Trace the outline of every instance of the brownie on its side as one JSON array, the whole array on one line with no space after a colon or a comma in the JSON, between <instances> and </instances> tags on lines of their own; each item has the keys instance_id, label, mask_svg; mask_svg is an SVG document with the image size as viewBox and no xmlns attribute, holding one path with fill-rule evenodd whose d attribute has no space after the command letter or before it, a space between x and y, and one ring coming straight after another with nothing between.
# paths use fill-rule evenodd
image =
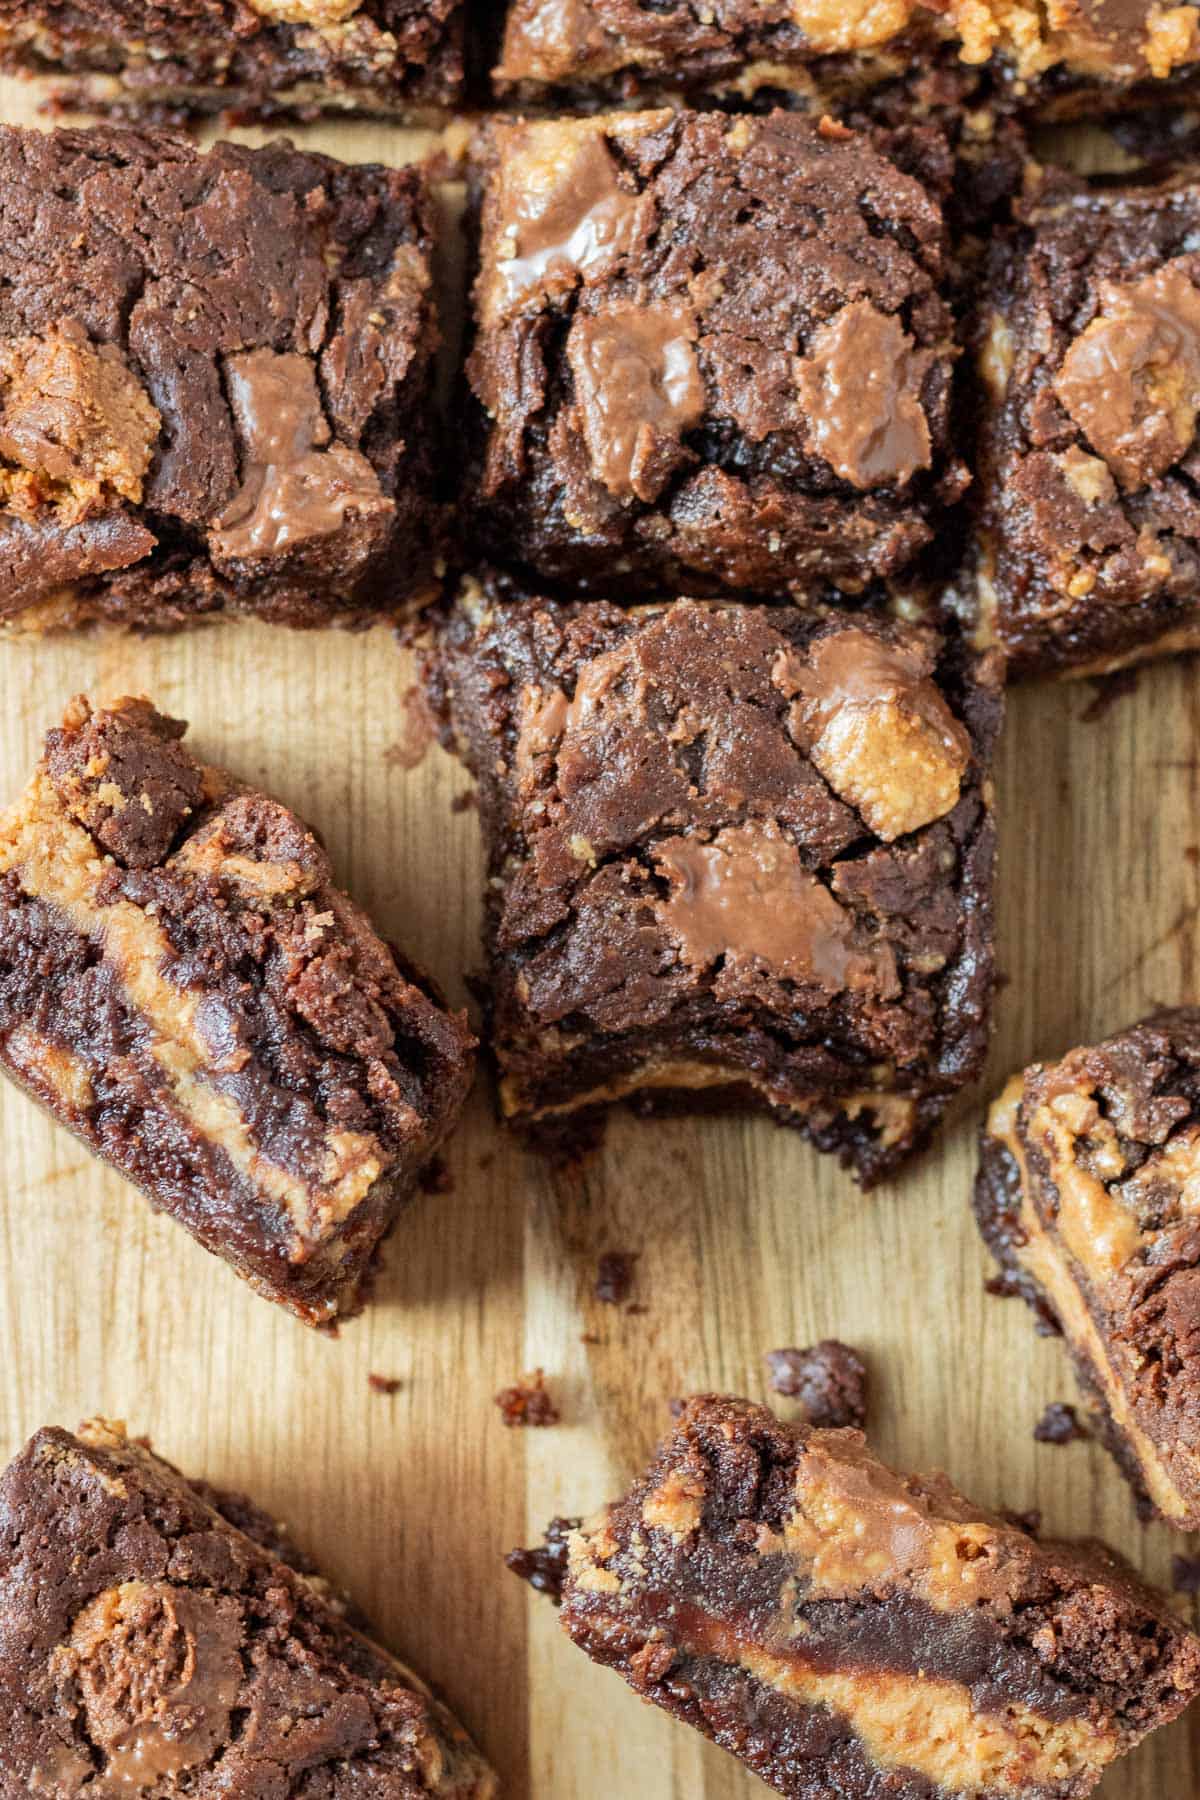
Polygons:
<instances>
[{"instance_id":1,"label":"brownie on its side","mask_svg":"<svg viewBox=\"0 0 1200 1800\"><path fill-rule=\"evenodd\" d=\"M416 123L435 122L463 101L464 0L183 0L0 0L0 67L32 75L81 77L71 96L77 103L170 109L174 112L213 112L228 108L270 114L318 109L372 113Z\"/></svg>"},{"instance_id":2,"label":"brownie on its side","mask_svg":"<svg viewBox=\"0 0 1200 1800\"><path fill-rule=\"evenodd\" d=\"M988 1040L992 980L990 755L1001 711L998 667L944 650L933 635L873 618L688 600L646 608L509 599L501 586L468 587L441 629L432 685L435 706L479 782L490 873L486 931L491 987L490 1024L506 1116L541 1133L624 1095L685 1106L760 1105L854 1163L863 1181L878 1178L929 1136L953 1092L976 1074Z\"/></svg>"},{"instance_id":3,"label":"brownie on its side","mask_svg":"<svg viewBox=\"0 0 1200 1800\"><path fill-rule=\"evenodd\" d=\"M466 520L486 557L575 594L746 593L802 600L881 597L887 588L915 586L944 510L969 479L950 441L954 322L939 289L946 273L942 208L930 190L845 127L777 111L766 117L660 112L493 124L486 139L474 341L467 372L477 405Z\"/></svg>"},{"instance_id":4,"label":"brownie on its side","mask_svg":"<svg viewBox=\"0 0 1200 1800\"><path fill-rule=\"evenodd\" d=\"M323 1584L273 1554L256 1512L244 1532L245 1502L223 1514L220 1498L127 1438L122 1426L94 1420L75 1435L53 1428L40 1431L0 1478L0 1696L3 1706L0 1800L75 1800L130 1793L148 1800L242 1798L249 1800L495 1800L497 1780L457 1722L410 1671L353 1627L323 1598Z\"/></svg>"},{"instance_id":5,"label":"brownie on its side","mask_svg":"<svg viewBox=\"0 0 1200 1800\"><path fill-rule=\"evenodd\" d=\"M1043 1544L963 1498L943 1476L904 1476L876 1461L859 1433L786 1425L748 1401L707 1396L691 1400L644 1477L569 1537L561 1616L565 1631L595 1660L616 1670L640 1695L697 1728L791 1800L864 1800L887 1794L890 1800L1075 1800L1091 1791L1107 1765L1181 1710L1200 1689L1200 1642L1119 1558L1098 1545Z\"/></svg>"},{"instance_id":6,"label":"brownie on its side","mask_svg":"<svg viewBox=\"0 0 1200 1800\"><path fill-rule=\"evenodd\" d=\"M265 1295L318 1326L361 1306L377 1248L460 1109L471 1079L473 1042L462 1014L449 1014L427 982L379 939L365 914L333 885L329 859L301 820L277 802L196 761L179 743L185 727L128 698L99 711L74 701L26 792L0 820L0 1065L63 1123Z\"/></svg>"},{"instance_id":7,"label":"brownie on its side","mask_svg":"<svg viewBox=\"0 0 1200 1800\"><path fill-rule=\"evenodd\" d=\"M978 466L978 545L966 603L980 641L1002 645L1016 673L1098 674L1130 662L1200 645L1200 503L1196 499L1200 381L1200 183L1181 176L1162 187L1048 192L1029 206L1022 224L993 243L978 324L978 349L984 399Z\"/></svg>"},{"instance_id":8,"label":"brownie on its side","mask_svg":"<svg viewBox=\"0 0 1200 1800\"><path fill-rule=\"evenodd\" d=\"M1180 1530L1200 1530L1200 1008L1161 1011L1098 1045L1073 1050L1055 1064L1036 1064L1012 1079L993 1106L984 1132L975 1203L979 1224L1011 1287L1064 1334L1102 1435L1142 1500Z\"/></svg>"},{"instance_id":9,"label":"brownie on its side","mask_svg":"<svg viewBox=\"0 0 1200 1800\"><path fill-rule=\"evenodd\" d=\"M973 92L998 94L1006 105L1061 116L1146 103L1157 91L1194 94L1200 56L1198 7L1144 0L961 0L723 0L703 8L688 0L509 0L501 57L493 76L499 93L527 105L588 97L718 96L726 102L777 94L817 112L908 90L916 109L969 103Z\"/></svg>"},{"instance_id":10,"label":"brownie on its side","mask_svg":"<svg viewBox=\"0 0 1200 1800\"><path fill-rule=\"evenodd\" d=\"M152 629L170 627L225 608L289 624L312 625L398 614L431 594L440 527L432 496L431 370L437 334L431 286L432 198L421 170L346 165L278 142L258 150L222 143L206 156L176 137L106 128L45 133L0 126L0 621L36 630L100 619Z\"/></svg>"}]
</instances>

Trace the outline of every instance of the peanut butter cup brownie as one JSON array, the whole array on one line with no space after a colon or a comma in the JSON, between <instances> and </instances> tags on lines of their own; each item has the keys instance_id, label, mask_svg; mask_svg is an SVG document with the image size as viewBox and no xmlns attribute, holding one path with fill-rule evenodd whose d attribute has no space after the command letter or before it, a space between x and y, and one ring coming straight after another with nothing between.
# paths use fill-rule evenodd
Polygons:
<instances>
[{"instance_id":1,"label":"peanut butter cup brownie","mask_svg":"<svg viewBox=\"0 0 1200 1800\"><path fill-rule=\"evenodd\" d=\"M0 66L30 74L68 75L80 81L73 99L203 113L229 108L252 112L335 110L375 113L412 122L432 122L463 100L463 0L182 0L0 0Z\"/></svg>"},{"instance_id":2,"label":"peanut butter cup brownie","mask_svg":"<svg viewBox=\"0 0 1200 1800\"><path fill-rule=\"evenodd\" d=\"M979 539L967 597L980 641L1002 645L1017 672L1098 673L1135 660L1200 644L1200 509L1196 494L1200 390L1200 186L1188 176L1159 187L1070 191L1055 185L1029 207L1021 224L995 241L984 283L977 338L984 402L977 475Z\"/></svg>"},{"instance_id":3,"label":"peanut butter cup brownie","mask_svg":"<svg viewBox=\"0 0 1200 1800\"><path fill-rule=\"evenodd\" d=\"M617 1671L640 1695L703 1732L791 1800L875 1800L1076 1800L1092 1791L1107 1766L1157 1726L1174 1718L1200 1689L1200 1642L1119 1558L1098 1545L1042 1543L966 1499L942 1476L902 1476L874 1459L860 1433L784 1425L750 1402L708 1396L691 1399L645 1475L626 1494L568 1535L560 1617L567 1634L594 1660Z\"/></svg>"},{"instance_id":4,"label":"peanut butter cup brownie","mask_svg":"<svg viewBox=\"0 0 1200 1800\"><path fill-rule=\"evenodd\" d=\"M573 593L750 593L806 599L878 596L888 584L911 582L944 512L969 479L951 443L951 377L957 354L950 311L939 290L945 274L944 218L935 194L846 127L779 112L763 117L660 112L494 124L485 141L480 256L469 379L476 401L476 447L465 519L487 556Z\"/></svg>"},{"instance_id":5,"label":"peanut butter cup brownie","mask_svg":"<svg viewBox=\"0 0 1200 1800\"><path fill-rule=\"evenodd\" d=\"M981 1229L1004 1271L1005 1285L1028 1300L1044 1323L1063 1333L1102 1435L1143 1501L1180 1530L1200 1530L1200 1009L1184 1008L1159 1012L1097 1045L1074 1049L1056 1063L1038 1064L1013 1077L992 1108L984 1134L975 1203Z\"/></svg>"},{"instance_id":6,"label":"peanut butter cup brownie","mask_svg":"<svg viewBox=\"0 0 1200 1800\"><path fill-rule=\"evenodd\" d=\"M929 1136L953 1092L977 1072L988 1038L992 979L990 754L1002 707L997 664L975 665L919 629L834 613L819 620L796 608L680 601L648 608L511 599L500 586L469 587L442 627L432 689L448 731L479 780L490 873L486 929L491 988L490 1025L505 1115L539 1131L628 1095L680 1105L763 1105L874 1180Z\"/></svg>"},{"instance_id":7,"label":"peanut butter cup brownie","mask_svg":"<svg viewBox=\"0 0 1200 1800\"><path fill-rule=\"evenodd\" d=\"M360 1307L377 1247L457 1116L471 1078L473 1042L462 1015L449 1014L424 978L379 939L364 913L333 885L329 859L303 823L282 805L193 758L180 743L185 726L127 698L101 710L74 701L26 792L0 820L0 1065L57 1118L265 1295L317 1326Z\"/></svg>"},{"instance_id":8,"label":"peanut butter cup brownie","mask_svg":"<svg viewBox=\"0 0 1200 1800\"><path fill-rule=\"evenodd\" d=\"M224 608L301 626L393 614L430 594L437 532L432 495L431 359L437 336L431 290L432 204L420 170L344 165L279 142L257 150L222 143L206 156L176 137L119 130L36 132L0 126L0 622L36 629L102 619L149 628L171 627Z\"/></svg>"},{"instance_id":9,"label":"peanut butter cup brownie","mask_svg":"<svg viewBox=\"0 0 1200 1800\"><path fill-rule=\"evenodd\" d=\"M93 1420L75 1435L53 1428L40 1431L0 1478L0 1797L4 1800L81 1800L134 1793L144 1800L228 1800L495 1800L497 1781L458 1723L411 1671L357 1630L325 1598L325 1583L272 1553L261 1516L238 1501L225 1515L220 1494L190 1482L111 1423Z\"/></svg>"}]
</instances>

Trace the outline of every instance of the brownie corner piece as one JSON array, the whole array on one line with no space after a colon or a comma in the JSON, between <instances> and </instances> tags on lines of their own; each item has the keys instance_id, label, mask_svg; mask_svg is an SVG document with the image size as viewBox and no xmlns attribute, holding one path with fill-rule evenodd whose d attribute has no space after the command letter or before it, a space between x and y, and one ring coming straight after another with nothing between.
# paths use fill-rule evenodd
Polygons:
<instances>
[{"instance_id":1,"label":"brownie corner piece","mask_svg":"<svg viewBox=\"0 0 1200 1800\"><path fill-rule=\"evenodd\" d=\"M989 1800L999 1794L1036 1800L1073 1800L1092 1791L1106 1767L1153 1729L1177 1716L1200 1689L1200 1642L1160 1597L1103 1546L1041 1542L969 1501L943 1477L902 1475L876 1460L859 1432L787 1425L749 1401L702 1395L689 1401L647 1470L626 1493L569 1534L560 1616L565 1631L593 1660L616 1671L639 1695L699 1730L792 1800L885 1793L897 1800Z\"/></svg>"},{"instance_id":2,"label":"brownie corner piece","mask_svg":"<svg viewBox=\"0 0 1200 1800\"><path fill-rule=\"evenodd\" d=\"M1200 1530L1200 1473L1194 1448L1200 1416L1200 1229L1200 1009L1185 1007L1159 1011L1095 1045L1077 1047L1055 1062L1035 1064L1012 1078L991 1108L982 1138L974 1207L982 1232L1001 1267L1006 1290L1019 1294L1063 1334L1100 1432L1143 1504L1180 1530Z\"/></svg>"},{"instance_id":3,"label":"brownie corner piece","mask_svg":"<svg viewBox=\"0 0 1200 1800\"><path fill-rule=\"evenodd\" d=\"M0 1477L0 1691L5 1703L0 1770L1 1800L77 1800L84 1795L277 1795L316 1792L333 1800L496 1800L497 1780L461 1726L409 1669L347 1622L325 1596L326 1583L274 1553L264 1518L244 1501L224 1512L213 1490L189 1481L114 1423L93 1419L73 1434L54 1427L40 1430Z\"/></svg>"},{"instance_id":4,"label":"brownie corner piece","mask_svg":"<svg viewBox=\"0 0 1200 1800\"><path fill-rule=\"evenodd\" d=\"M482 556L568 593L658 593L787 595L805 601L920 589L939 523L968 480L950 429L955 330L942 290L947 253L939 197L880 153L865 134L780 111L761 116L659 111L492 123L480 151L480 242L468 376L475 403L468 485L470 527Z\"/></svg>"},{"instance_id":5,"label":"brownie corner piece","mask_svg":"<svg viewBox=\"0 0 1200 1800\"><path fill-rule=\"evenodd\" d=\"M988 1040L992 981L990 758L1002 702L997 663L977 663L929 632L864 615L815 617L799 609L684 600L642 607L518 598L497 584L469 584L441 627L434 668L434 704L479 782L490 875L486 920L491 1034L505 1116L541 1136L626 1096L643 1105L764 1107L876 1180L927 1139L952 1093L977 1073Z\"/></svg>"},{"instance_id":6,"label":"brownie corner piece","mask_svg":"<svg viewBox=\"0 0 1200 1800\"><path fill-rule=\"evenodd\" d=\"M978 538L971 581L978 639L1002 646L1016 673L1095 674L1200 644L1200 510L1196 498L1200 388L1200 183L1188 172L1160 186L1049 191L1030 203L1020 223L993 243L976 330L983 421L978 456Z\"/></svg>"},{"instance_id":7,"label":"brownie corner piece","mask_svg":"<svg viewBox=\"0 0 1200 1800\"><path fill-rule=\"evenodd\" d=\"M245 117L311 116L314 111L371 114L411 124L438 124L464 100L465 0L250 0L235 6L227 0L194 0L185 8L164 8L146 0L123 0L119 10L96 0L6 0L0 11L0 69L70 78L67 97L76 105L185 116L233 110Z\"/></svg>"},{"instance_id":8,"label":"brownie corner piece","mask_svg":"<svg viewBox=\"0 0 1200 1800\"><path fill-rule=\"evenodd\" d=\"M362 1306L379 1244L458 1115L472 1076L474 1043L463 1015L447 1012L433 987L381 941L362 909L335 887L328 856L302 821L283 805L194 758L181 743L184 727L135 698L100 707L74 700L27 789L0 820L0 1066L77 1136L263 1293L313 1325L328 1324Z\"/></svg>"},{"instance_id":9,"label":"brownie corner piece","mask_svg":"<svg viewBox=\"0 0 1200 1800\"><path fill-rule=\"evenodd\" d=\"M433 594L442 546L433 472L432 371L438 331L431 279L436 209L422 169L343 164L280 141L255 149L221 142L205 154L177 136L104 127L48 132L0 126L0 562L5 570L0 623L32 632L97 620L163 630L224 609L293 625L353 623L412 611Z\"/></svg>"}]
</instances>

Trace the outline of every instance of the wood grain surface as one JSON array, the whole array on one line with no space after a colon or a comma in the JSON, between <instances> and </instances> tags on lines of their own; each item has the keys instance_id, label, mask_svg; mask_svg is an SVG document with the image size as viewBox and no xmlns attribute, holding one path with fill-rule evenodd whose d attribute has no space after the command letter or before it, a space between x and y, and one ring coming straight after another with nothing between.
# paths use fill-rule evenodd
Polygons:
<instances>
[{"instance_id":1,"label":"wood grain surface","mask_svg":"<svg viewBox=\"0 0 1200 1800\"><path fill-rule=\"evenodd\" d=\"M504 1551L537 1538L550 1515L589 1510L631 1475L665 1425L668 1397L708 1387L765 1398L764 1351L836 1334L864 1349L873 1373L872 1436L885 1455L909 1467L943 1466L982 1503L1041 1509L1050 1532L1108 1537L1151 1578L1168 1581L1172 1555L1195 1548L1165 1528L1141 1527L1116 1468L1095 1445L1037 1446L1031 1432L1046 1403L1075 1396L1062 1348L1035 1336L1027 1308L984 1295L988 1263L969 1211L975 1133L985 1098L1013 1066L1113 1030L1153 1004L1195 998L1200 836L1200 665L1181 661L1149 669L1097 719L1085 720L1089 687L1031 687L1015 693L997 779L1002 821L998 1023L987 1083L964 1101L934 1152L902 1180L867 1197L796 1137L762 1122L614 1119L603 1150L582 1173L557 1176L500 1133L484 1080L449 1151L450 1191L420 1196L393 1235L373 1306L330 1341L274 1311L7 1085L0 1085L4 1181L0 1226L0 1451L7 1457L36 1427L98 1412L126 1420L187 1470L248 1491L279 1515L376 1618L380 1633L440 1687L499 1768L510 1800L730 1800L766 1792L720 1753L642 1704L566 1642L552 1610L503 1569ZM221 624L169 640L103 637L0 644L0 799L16 794L69 695L143 692L191 722L193 747L289 802L322 832L342 882L460 1000L476 958L481 861L476 813L452 806L469 782L436 747L413 768L408 662L389 633L307 635ZM1106 1800L1193 1800L1200 1791L1200 1708L1108 1776ZM538 1365L563 1415L553 1430L507 1430L492 1400L498 1389ZM345 125L297 135L343 156L401 159L422 147L417 134ZM609 1248L638 1252L635 1312L597 1302L597 1258ZM28 90L0 82L0 118L34 119ZM400 1381L393 1398L371 1390L371 1372Z\"/></svg>"}]
</instances>

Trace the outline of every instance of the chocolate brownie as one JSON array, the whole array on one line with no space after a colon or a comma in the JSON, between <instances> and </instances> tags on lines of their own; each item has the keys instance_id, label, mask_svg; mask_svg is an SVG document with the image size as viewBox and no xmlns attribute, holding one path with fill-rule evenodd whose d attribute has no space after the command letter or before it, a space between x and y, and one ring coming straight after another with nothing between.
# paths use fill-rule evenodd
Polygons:
<instances>
[{"instance_id":1,"label":"chocolate brownie","mask_svg":"<svg viewBox=\"0 0 1200 1800\"><path fill-rule=\"evenodd\" d=\"M1023 221L994 241L977 325L983 420L978 460L979 534L966 603L980 641L1002 645L1017 672L1102 673L1132 661L1200 644L1200 507L1196 495L1200 391L1200 183L1180 176L1164 186L1077 191L1055 185L1028 207Z\"/></svg>"},{"instance_id":2,"label":"chocolate brownie","mask_svg":"<svg viewBox=\"0 0 1200 1800\"><path fill-rule=\"evenodd\" d=\"M474 339L468 367L476 435L465 516L476 546L491 560L569 593L757 595L861 602L916 583L944 513L969 480L950 431L954 322L940 288L946 276L944 219L935 193L848 128L779 111L764 117L658 112L494 124L486 136Z\"/></svg>"},{"instance_id":3,"label":"chocolate brownie","mask_svg":"<svg viewBox=\"0 0 1200 1800\"><path fill-rule=\"evenodd\" d=\"M615 1670L643 1697L697 1728L791 1800L1021 1800L1075 1800L1092 1791L1105 1768L1155 1727L1174 1718L1200 1689L1200 1642L1122 1561L1102 1546L1037 1542L1011 1523L972 1504L941 1475L903 1476L874 1459L860 1433L781 1424L767 1410L743 1400L704 1396L691 1399L646 1473L626 1493L570 1534L560 1619L569 1636L596 1661Z\"/></svg>"},{"instance_id":4,"label":"chocolate brownie","mask_svg":"<svg viewBox=\"0 0 1200 1800\"><path fill-rule=\"evenodd\" d=\"M259 150L221 143L207 156L176 137L107 128L42 133L0 126L0 619L37 630L100 618L147 628L175 626L225 608L299 626L395 614L431 592L438 531L432 496L431 369L437 334L431 292L432 198L421 170L348 165L277 142Z\"/></svg>"},{"instance_id":5,"label":"chocolate brownie","mask_svg":"<svg viewBox=\"0 0 1200 1800\"><path fill-rule=\"evenodd\" d=\"M509 598L498 584L468 587L440 628L432 702L479 781L490 874L486 920L491 1030L505 1115L542 1131L627 1095L679 1105L759 1104L853 1162L864 1181L878 1177L929 1136L953 1092L976 1074L988 1040L992 978L990 757L1002 706L997 663L976 664L925 631L873 618L688 600L646 608Z\"/></svg>"},{"instance_id":6,"label":"chocolate brownie","mask_svg":"<svg viewBox=\"0 0 1200 1800\"><path fill-rule=\"evenodd\" d=\"M1162 1011L1097 1045L1074 1049L1056 1063L1036 1064L1012 1079L992 1107L984 1133L974 1204L981 1229L1004 1271L1006 1291L1020 1294L1064 1334L1099 1430L1142 1500L1180 1530L1200 1530L1200 1234L1200 1008Z\"/></svg>"},{"instance_id":7,"label":"chocolate brownie","mask_svg":"<svg viewBox=\"0 0 1200 1800\"><path fill-rule=\"evenodd\" d=\"M232 108L252 112L334 110L374 113L415 123L434 122L462 101L464 0L182 0L0 0L0 66L28 74L69 75L83 80L72 96L80 102L202 112Z\"/></svg>"},{"instance_id":8,"label":"chocolate brownie","mask_svg":"<svg viewBox=\"0 0 1200 1800\"><path fill-rule=\"evenodd\" d=\"M51 1427L40 1431L0 1478L0 1800L80 1800L135 1793L145 1799L242 1800L494 1800L497 1781L460 1726L417 1677L325 1603L321 1583L297 1571L213 1505L210 1493L128 1438L122 1426L94 1420L74 1435Z\"/></svg>"},{"instance_id":9,"label":"chocolate brownie","mask_svg":"<svg viewBox=\"0 0 1200 1800\"><path fill-rule=\"evenodd\" d=\"M945 79L956 71L958 104L978 93L998 92L1008 105L1063 115L1145 101L1159 88L1194 90L1200 52L1197 7L1144 0L874 0L689 0L509 0L502 52L494 77L499 94L528 104L585 96L717 95L727 104L770 93L819 112L906 88L916 104L945 105Z\"/></svg>"},{"instance_id":10,"label":"chocolate brownie","mask_svg":"<svg viewBox=\"0 0 1200 1800\"><path fill-rule=\"evenodd\" d=\"M102 710L74 701L26 792L0 820L0 1066L71 1130L259 1290L314 1326L361 1306L377 1248L456 1118L471 1079L473 1043L463 1015L447 1013L430 984L378 938L365 914L334 886L328 857L305 825L282 805L193 758L180 743L184 725L128 698Z\"/></svg>"}]
</instances>

